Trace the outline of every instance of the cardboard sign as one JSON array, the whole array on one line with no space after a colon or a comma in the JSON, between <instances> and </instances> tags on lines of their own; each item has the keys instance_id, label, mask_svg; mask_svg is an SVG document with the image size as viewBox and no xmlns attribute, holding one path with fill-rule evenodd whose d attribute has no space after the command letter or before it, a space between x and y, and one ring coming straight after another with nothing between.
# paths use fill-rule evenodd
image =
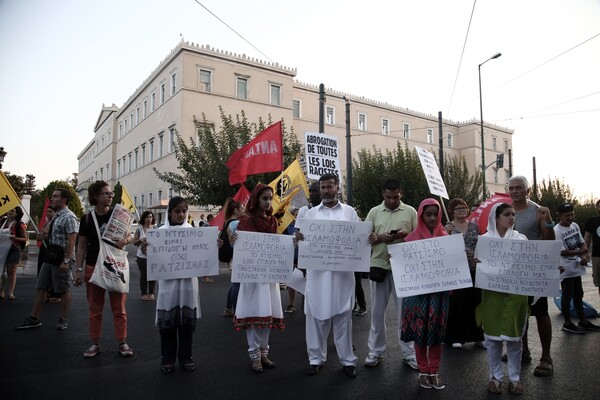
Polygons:
<instances>
[{"instance_id":1,"label":"cardboard sign","mask_svg":"<svg viewBox=\"0 0 600 400\"><path fill-rule=\"evenodd\" d=\"M307 179L318 180L320 176L329 173L336 175L341 178L341 165L339 160L338 139L336 136L326 135L321 133L311 132L305 132L305 145L307 172Z\"/></svg>"},{"instance_id":2,"label":"cardboard sign","mask_svg":"<svg viewBox=\"0 0 600 400\"><path fill-rule=\"evenodd\" d=\"M294 251L293 237L289 235L273 234L236 230L238 236L234 246L234 252L232 262L232 267L231 282L258 282L281 283L286 282L293 271Z\"/></svg>"},{"instance_id":3,"label":"cardboard sign","mask_svg":"<svg viewBox=\"0 0 600 400\"><path fill-rule=\"evenodd\" d=\"M397 297L406 297L423 294L454 290L473 286L465 250L464 241L462 235L450 235L435 238L388 245L388 250L391 256L390 260Z\"/></svg>"},{"instance_id":4,"label":"cardboard sign","mask_svg":"<svg viewBox=\"0 0 600 400\"><path fill-rule=\"evenodd\" d=\"M419 157L431 194L440 196L448 200L447 188L446 190L445 184L441 175L436 161L432 153L415 145L415 148Z\"/></svg>"},{"instance_id":5,"label":"cardboard sign","mask_svg":"<svg viewBox=\"0 0 600 400\"><path fill-rule=\"evenodd\" d=\"M219 268L217 243L218 235L218 227L188 228L175 227L166 229L155 229L147 231L147 268L148 280L158 280L177 279L204 276L219 275Z\"/></svg>"},{"instance_id":6,"label":"cardboard sign","mask_svg":"<svg viewBox=\"0 0 600 400\"><path fill-rule=\"evenodd\" d=\"M559 269L561 245L561 241L532 241L505 239L483 236L479 236L475 256L482 262L477 265L475 286L487 290L522 295L541 297L553 297L559 295Z\"/></svg>"},{"instance_id":7,"label":"cardboard sign","mask_svg":"<svg viewBox=\"0 0 600 400\"><path fill-rule=\"evenodd\" d=\"M370 268L370 261L371 247L367 237L372 230L372 222L362 222L333 220L299 219L295 226L304 234L304 240L298 242L298 265L308 269L342 271L368 272Z\"/></svg>"}]
</instances>

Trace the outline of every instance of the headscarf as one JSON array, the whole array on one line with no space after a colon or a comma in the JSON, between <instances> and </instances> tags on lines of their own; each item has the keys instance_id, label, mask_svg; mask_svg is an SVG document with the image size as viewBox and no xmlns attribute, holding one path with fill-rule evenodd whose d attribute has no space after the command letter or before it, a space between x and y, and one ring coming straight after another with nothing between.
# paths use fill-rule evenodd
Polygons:
<instances>
[{"instance_id":1,"label":"headscarf","mask_svg":"<svg viewBox=\"0 0 600 400\"><path fill-rule=\"evenodd\" d=\"M183 224L179 225L170 225L169 216L169 212L172 210L168 208L167 210L167 214L165 224L160 228L165 229L172 227L192 227L192 225L188 223L189 213L189 209L186 213L186 215ZM189 204L186 200L182 198L186 204L190 205ZM174 205L178 205L182 203L183 202L179 202ZM171 205L169 202L169 206Z\"/></svg>"},{"instance_id":2,"label":"headscarf","mask_svg":"<svg viewBox=\"0 0 600 400\"><path fill-rule=\"evenodd\" d=\"M434 237L444 236L448 235L441 222L442 218L442 211L439 202L432 198L427 198L420 203L418 211L417 226L410 234L406 236L405 241L410 241L433 238ZM422 218L425 207L433 205L438 206L438 215L436 223L432 233Z\"/></svg>"},{"instance_id":3,"label":"headscarf","mask_svg":"<svg viewBox=\"0 0 600 400\"><path fill-rule=\"evenodd\" d=\"M495 203L492 207L488 216L488 220L487 231L483 236L487 236L500 238L501 237L497 230L496 219L496 211L498 207L505 203ZM508 239L522 239L523 235L513 229L513 227L507 228L507 230L503 238Z\"/></svg>"},{"instance_id":4,"label":"headscarf","mask_svg":"<svg viewBox=\"0 0 600 400\"><path fill-rule=\"evenodd\" d=\"M267 233L277 233L277 219L272 215L273 209L272 206L266 213L266 217L258 216L257 212L260 206L259 194L263 189L267 188L273 191L273 189L267 185L258 183L251 193L246 209L246 213L240 217L237 229L244 231L251 231Z\"/></svg>"}]
</instances>

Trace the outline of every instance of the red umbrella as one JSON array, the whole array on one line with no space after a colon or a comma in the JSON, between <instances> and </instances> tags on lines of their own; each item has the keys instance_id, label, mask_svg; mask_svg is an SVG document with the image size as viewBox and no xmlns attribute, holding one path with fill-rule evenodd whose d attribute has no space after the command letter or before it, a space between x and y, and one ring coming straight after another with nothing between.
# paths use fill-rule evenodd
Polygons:
<instances>
[{"instance_id":1,"label":"red umbrella","mask_svg":"<svg viewBox=\"0 0 600 400\"><path fill-rule=\"evenodd\" d=\"M498 203L505 203L512 204L512 200L508 194L504 193L500 193L496 192L489 198L481 204L479 206L467 219L469 221L478 224L479 229L481 234L483 234L487 231L488 217L492 207Z\"/></svg>"}]
</instances>

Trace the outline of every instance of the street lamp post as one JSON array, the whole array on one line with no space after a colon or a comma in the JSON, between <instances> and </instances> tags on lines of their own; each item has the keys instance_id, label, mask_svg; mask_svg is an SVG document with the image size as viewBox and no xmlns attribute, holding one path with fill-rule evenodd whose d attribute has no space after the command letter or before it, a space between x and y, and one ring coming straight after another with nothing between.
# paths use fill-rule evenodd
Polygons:
<instances>
[{"instance_id":1,"label":"street lamp post","mask_svg":"<svg viewBox=\"0 0 600 400\"><path fill-rule=\"evenodd\" d=\"M4 147L0 147L0 171L2 168L2 164L7 153L4 149Z\"/></svg>"},{"instance_id":2,"label":"street lamp post","mask_svg":"<svg viewBox=\"0 0 600 400\"><path fill-rule=\"evenodd\" d=\"M486 197L486 193L485 164L485 158L484 135L484 127L482 105L482 99L481 76L481 66L490 60L495 59L501 56L501 53L497 53L478 65L479 83L480 110L481 146L482 155L481 156L482 160L481 164L483 185L483 194L482 201L485 201Z\"/></svg>"}]
</instances>

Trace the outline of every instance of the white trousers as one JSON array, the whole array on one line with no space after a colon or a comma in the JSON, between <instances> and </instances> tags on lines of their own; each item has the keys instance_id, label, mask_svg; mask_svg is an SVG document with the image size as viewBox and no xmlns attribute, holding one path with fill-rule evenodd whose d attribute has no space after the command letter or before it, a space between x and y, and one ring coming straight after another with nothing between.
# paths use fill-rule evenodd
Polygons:
<instances>
[{"instance_id":1,"label":"white trousers","mask_svg":"<svg viewBox=\"0 0 600 400\"><path fill-rule=\"evenodd\" d=\"M394 282L392 274L390 270L386 275L383 282L376 282L369 280L371 296L371 323L368 341L369 355L382 356L387 348L385 316L390 295L393 297L395 303L397 323L397 335L404 359L416 359L414 347L414 342L405 342L400 339L401 335L402 321L402 311L403 299L396 296Z\"/></svg>"},{"instance_id":2,"label":"white trousers","mask_svg":"<svg viewBox=\"0 0 600 400\"><path fill-rule=\"evenodd\" d=\"M254 327L246 329L246 334L248 345L248 351L249 355L252 360L260 358L261 354L261 350L264 355L268 354L269 344L270 329L264 328L259 329Z\"/></svg>"},{"instance_id":3,"label":"white trousers","mask_svg":"<svg viewBox=\"0 0 600 400\"><path fill-rule=\"evenodd\" d=\"M503 343L506 343L508 376L511 382L519 382L520 380L521 361L522 351L522 341L504 341L493 340L486 338L487 354L490 371L489 377L502 382L503 378L503 368L501 359L502 357Z\"/></svg>"},{"instance_id":4,"label":"white trousers","mask_svg":"<svg viewBox=\"0 0 600 400\"><path fill-rule=\"evenodd\" d=\"M340 363L345 366L356 365L357 357L354 355L352 345L352 311L350 310L344 313L335 315L330 319L324 320L319 320L313 317L310 311L309 307L305 308L306 318L306 337L307 351L310 365L321 365L325 363L327 356L327 341L332 325L334 341Z\"/></svg>"}]
</instances>

